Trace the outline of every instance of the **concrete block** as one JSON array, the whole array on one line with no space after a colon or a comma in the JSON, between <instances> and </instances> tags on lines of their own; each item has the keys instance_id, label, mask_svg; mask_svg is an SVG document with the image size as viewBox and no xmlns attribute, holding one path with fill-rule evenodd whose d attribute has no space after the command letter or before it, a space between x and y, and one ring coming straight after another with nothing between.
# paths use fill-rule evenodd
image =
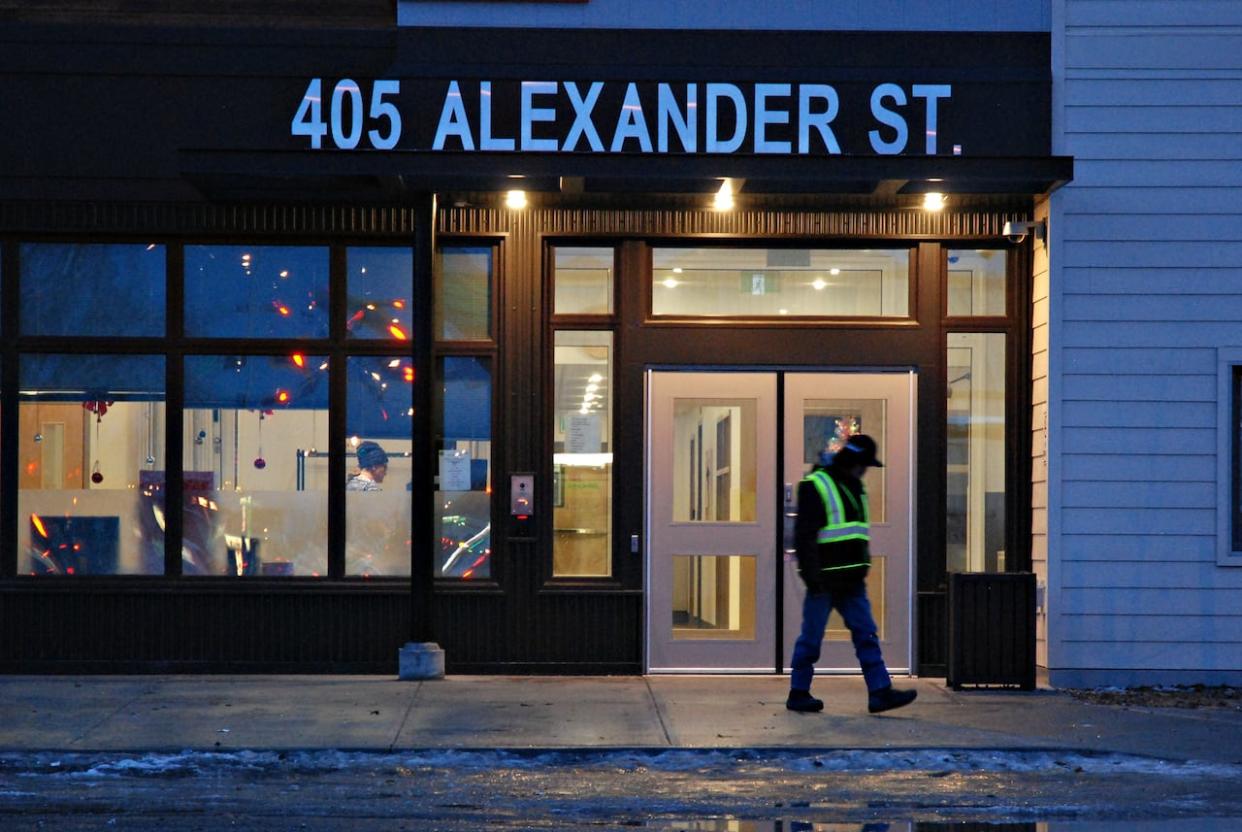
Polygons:
<instances>
[{"instance_id":1,"label":"concrete block","mask_svg":"<svg viewBox=\"0 0 1242 832\"><path fill-rule=\"evenodd\" d=\"M409 642L399 649L399 680L410 680L440 679L444 677L444 653L437 643L431 642L417 643Z\"/></svg>"}]
</instances>

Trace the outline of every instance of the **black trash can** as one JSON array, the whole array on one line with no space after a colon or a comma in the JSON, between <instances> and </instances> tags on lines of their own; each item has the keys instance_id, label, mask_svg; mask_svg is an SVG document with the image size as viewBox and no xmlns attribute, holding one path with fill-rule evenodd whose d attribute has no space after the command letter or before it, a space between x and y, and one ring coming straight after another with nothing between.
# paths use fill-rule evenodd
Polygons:
<instances>
[{"instance_id":1,"label":"black trash can","mask_svg":"<svg viewBox=\"0 0 1242 832\"><path fill-rule=\"evenodd\" d=\"M946 683L956 691L965 686L996 687L1017 687L1023 690L1034 690L1036 684L1035 629L1036 579L1032 572L1018 573L949 573L949 656Z\"/></svg>"}]
</instances>

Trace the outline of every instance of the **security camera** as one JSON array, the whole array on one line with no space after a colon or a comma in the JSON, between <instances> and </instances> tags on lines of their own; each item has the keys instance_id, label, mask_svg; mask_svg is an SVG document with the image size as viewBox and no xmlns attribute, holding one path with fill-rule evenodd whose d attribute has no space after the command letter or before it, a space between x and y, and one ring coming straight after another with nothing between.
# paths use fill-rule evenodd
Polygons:
<instances>
[{"instance_id":1,"label":"security camera","mask_svg":"<svg viewBox=\"0 0 1242 832\"><path fill-rule=\"evenodd\" d=\"M1004 223L1002 233L1012 244L1020 244L1028 234L1033 233L1036 240L1045 240L1045 224L1041 221L1009 221Z\"/></svg>"}]
</instances>

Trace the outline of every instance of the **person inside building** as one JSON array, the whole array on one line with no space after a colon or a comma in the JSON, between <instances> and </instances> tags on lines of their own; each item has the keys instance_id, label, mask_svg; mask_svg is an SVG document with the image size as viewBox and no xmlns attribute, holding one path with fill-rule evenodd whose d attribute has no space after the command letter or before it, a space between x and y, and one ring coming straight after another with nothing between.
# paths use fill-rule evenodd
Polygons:
<instances>
[{"instance_id":1,"label":"person inside building","mask_svg":"<svg viewBox=\"0 0 1242 832\"><path fill-rule=\"evenodd\" d=\"M799 572L806 587L801 632L793 650L788 710L812 713L823 710L823 701L809 694L815 663L819 658L830 610L836 608L848 627L869 693L868 710L873 714L907 705L915 699L918 691L894 689L882 656L877 629L866 592L865 580L870 566L869 541L869 508L862 478L869 467L883 467L876 454L876 442L865 434L852 435L836 454L824 450L810 474L798 484L795 542Z\"/></svg>"},{"instance_id":2,"label":"person inside building","mask_svg":"<svg viewBox=\"0 0 1242 832\"><path fill-rule=\"evenodd\" d=\"M346 487L346 491L375 491L382 490L381 485L387 472L388 455L378 443L371 441L364 441L357 446L357 456L359 468L359 473L348 480Z\"/></svg>"}]
</instances>

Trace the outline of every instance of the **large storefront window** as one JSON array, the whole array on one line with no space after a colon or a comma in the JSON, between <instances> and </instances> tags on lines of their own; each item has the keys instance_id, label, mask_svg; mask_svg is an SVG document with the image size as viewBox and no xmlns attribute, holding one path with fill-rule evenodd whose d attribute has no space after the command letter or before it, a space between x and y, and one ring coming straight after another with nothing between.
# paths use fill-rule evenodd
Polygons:
<instances>
[{"instance_id":1,"label":"large storefront window","mask_svg":"<svg viewBox=\"0 0 1242 832\"><path fill-rule=\"evenodd\" d=\"M328 447L328 360L326 356L296 353L284 355L195 355L185 358L184 469L184 502L188 510L184 528L182 571L185 575L265 576L323 576L327 574L327 471L320 466L306 466L306 451Z\"/></svg>"},{"instance_id":2,"label":"large storefront window","mask_svg":"<svg viewBox=\"0 0 1242 832\"><path fill-rule=\"evenodd\" d=\"M399 356L351 357L347 360L347 395L346 506L347 530L345 574L349 576L406 576L410 575L411 495L413 478L412 459L413 385L415 373L411 358Z\"/></svg>"},{"instance_id":3,"label":"large storefront window","mask_svg":"<svg viewBox=\"0 0 1242 832\"><path fill-rule=\"evenodd\" d=\"M476 357L443 357L437 361L434 414L438 469L435 495L438 551L436 577L478 579L491 577L492 536L491 531L492 455L491 432L491 369L489 360Z\"/></svg>"},{"instance_id":4,"label":"large storefront window","mask_svg":"<svg viewBox=\"0 0 1242 832\"><path fill-rule=\"evenodd\" d=\"M408 248L384 247L354 247L347 250L348 295L345 306L347 317L346 328L350 338L407 341L412 337L412 298L413 250Z\"/></svg>"},{"instance_id":5,"label":"large storefront window","mask_svg":"<svg viewBox=\"0 0 1242 832\"><path fill-rule=\"evenodd\" d=\"M190 245L185 247L185 332L194 337L275 338L325 338L328 334L328 293L329 251L327 247Z\"/></svg>"},{"instance_id":6,"label":"large storefront window","mask_svg":"<svg viewBox=\"0 0 1242 832\"><path fill-rule=\"evenodd\" d=\"M1001 333L958 333L947 335L947 501L946 546L948 572L1006 572L1005 531L1006 493L1006 384L1005 335Z\"/></svg>"},{"instance_id":7,"label":"large storefront window","mask_svg":"<svg viewBox=\"0 0 1242 832\"><path fill-rule=\"evenodd\" d=\"M613 333L606 331L560 331L555 332L554 393L556 405L553 444L553 577L608 577L611 573L612 529L612 481L613 459L611 434L613 390L612 349Z\"/></svg>"},{"instance_id":8,"label":"large storefront window","mask_svg":"<svg viewBox=\"0 0 1242 832\"><path fill-rule=\"evenodd\" d=\"M20 364L19 417L18 574L66 576L164 573L164 517L161 509L164 480L165 373L163 356L129 355L44 354L23 356Z\"/></svg>"},{"instance_id":9,"label":"large storefront window","mask_svg":"<svg viewBox=\"0 0 1242 832\"><path fill-rule=\"evenodd\" d=\"M28 243L20 246L21 326L24 336L163 336L165 332L166 302L166 254L164 246L155 244L86 244Z\"/></svg>"},{"instance_id":10,"label":"large storefront window","mask_svg":"<svg viewBox=\"0 0 1242 832\"><path fill-rule=\"evenodd\" d=\"M411 569L412 498L418 477L429 475L413 469L414 387L421 357L414 354L414 251L411 247L164 243L28 242L17 244L15 277L20 281L19 331L9 333L19 377L20 464L16 569L20 574L110 574L256 577L409 577ZM173 331L165 318L170 296L183 296L184 324ZM166 482L169 445L180 445L182 481ZM340 411L345 442L330 448L329 411ZM105 355L73 338L115 338L116 348ZM489 281L491 256L468 250L462 268L482 262ZM165 379L173 377L179 411L166 411ZM329 521L329 491L344 509L340 526ZM45 353L49 335L67 344L60 354ZM166 509L181 503L181 522L169 524ZM180 415L182 435L167 435L167 423Z\"/></svg>"},{"instance_id":11,"label":"large storefront window","mask_svg":"<svg viewBox=\"0 0 1242 832\"><path fill-rule=\"evenodd\" d=\"M905 318L909 316L909 250L903 249L846 250L842 249L792 249L676 248L654 248L650 305L654 316L681 317L778 317Z\"/></svg>"}]
</instances>

